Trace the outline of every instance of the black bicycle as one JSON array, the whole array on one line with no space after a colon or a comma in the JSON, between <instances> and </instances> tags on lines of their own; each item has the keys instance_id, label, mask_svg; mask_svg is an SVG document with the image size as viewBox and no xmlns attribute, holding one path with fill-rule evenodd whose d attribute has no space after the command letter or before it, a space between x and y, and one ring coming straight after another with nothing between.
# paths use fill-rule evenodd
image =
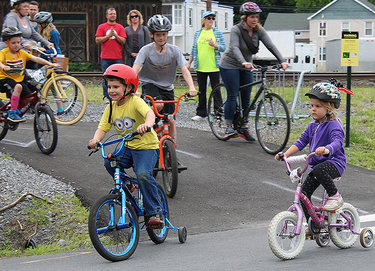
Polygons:
<instances>
[{"instance_id":1,"label":"black bicycle","mask_svg":"<svg viewBox=\"0 0 375 271\"><path fill-rule=\"evenodd\" d=\"M290 115L285 101L277 94L272 92L272 90L267 88L266 81L266 73L271 70L280 69L281 65L265 66L254 65L255 71L259 71L261 76L259 80L240 86L240 90L246 87L260 85L255 95L248 108L242 110L241 99L241 95L238 95L237 104L233 122L234 129L238 131L242 126L248 122L249 118L255 118L255 128L258 140L262 148L269 154L275 154L283 150L288 142L290 131ZM224 84L218 84L211 93L208 102L208 121L213 134L219 139L224 141L229 139L225 132L227 126L224 117L224 109L227 98L227 92Z\"/></svg>"}]
</instances>

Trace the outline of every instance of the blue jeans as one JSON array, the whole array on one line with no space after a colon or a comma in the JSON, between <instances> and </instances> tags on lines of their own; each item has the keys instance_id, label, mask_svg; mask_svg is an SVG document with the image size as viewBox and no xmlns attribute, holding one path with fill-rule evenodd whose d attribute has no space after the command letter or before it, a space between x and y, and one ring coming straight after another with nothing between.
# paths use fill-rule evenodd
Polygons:
<instances>
[{"instance_id":1,"label":"blue jeans","mask_svg":"<svg viewBox=\"0 0 375 271\"><path fill-rule=\"evenodd\" d=\"M251 87L241 88L240 92L240 86L253 82L253 73L249 70L227 69L220 67L220 74L226 88L228 97L224 108L224 117L228 125L233 122L236 107L237 99L239 91L241 95L242 107L244 111L249 105L251 93Z\"/></svg>"},{"instance_id":2,"label":"blue jeans","mask_svg":"<svg viewBox=\"0 0 375 271\"><path fill-rule=\"evenodd\" d=\"M104 73L108 67L112 65L113 64L122 64L122 59L101 59L101 63L102 73ZM109 98L108 92L108 88L105 80L103 79L102 85L103 87L103 97L105 97Z\"/></svg>"},{"instance_id":3,"label":"blue jeans","mask_svg":"<svg viewBox=\"0 0 375 271\"><path fill-rule=\"evenodd\" d=\"M151 216L161 211L160 203L158 199L157 183L153 175L153 170L157 160L159 156L159 149L133 150L125 147L125 150L121 157L120 162L121 168L127 169L133 166L135 173L137 177L139 187L143 195L143 204L145 211L145 216ZM105 159L104 162L105 168L113 178L115 170L109 163L108 159Z\"/></svg>"}]
</instances>

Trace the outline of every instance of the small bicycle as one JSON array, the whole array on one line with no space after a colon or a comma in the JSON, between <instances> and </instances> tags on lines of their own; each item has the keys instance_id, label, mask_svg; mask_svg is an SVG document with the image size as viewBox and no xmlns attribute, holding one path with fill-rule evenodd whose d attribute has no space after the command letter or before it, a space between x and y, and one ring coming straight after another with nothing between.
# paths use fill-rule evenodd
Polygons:
<instances>
[{"instance_id":1,"label":"small bicycle","mask_svg":"<svg viewBox=\"0 0 375 271\"><path fill-rule=\"evenodd\" d=\"M47 66L44 66L36 70L27 69L27 73L32 77L35 84L40 90L41 94L41 101L49 105L54 114L58 124L70 125L76 123L82 118L86 111L88 100L85 88L80 81L63 71L58 71ZM49 55L38 48L34 48L32 49L44 55L52 62L53 58L56 54L56 50L53 48L54 52ZM62 108L64 110L59 112L58 108Z\"/></svg>"},{"instance_id":2,"label":"small bicycle","mask_svg":"<svg viewBox=\"0 0 375 271\"><path fill-rule=\"evenodd\" d=\"M94 247L101 256L110 261L119 261L128 259L134 252L138 244L140 231L147 231L150 238L156 245L164 242L170 229L178 230L178 237L180 242L185 243L187 236L187 231L185 227L177 228L173 226L169 220L170 217L167 200L162 187L158 184L158 197L161 208L161 218L164 223L163 228L155 228L146 226L145 221L139 222L138 218L144 216L143 200L143 196L139 188L137 179L130 177L127 173L120 170L119 160L120 156L125 150L126 143L137 138L138 133L135 131L124 136L124 137L109 141L103 143L99 142L96 147L89 155L101 149L101 154L104 159L108 159L115 169L114 180L114 187L109 194L102 197L91 207L88 222L89 235ZM115 150L106 155L105 151L105 147L113 144L117 144Z\"/></svg>"},{"instance_id":3,"label":"small bicycle","mask_svg":"<svg viewBox=\"0 0 375 271\"><path fill-rule=\"evenodd\" d=\"M34 134L37 145L41 152L45 154L49 154L53 152L57 145L58 135L58 131L57 124L52 111L48 105L40 101L40 94L39 90L35 89L33 93L23 96L22 99L30 99L29 103L25 107L20 109L21 115L19 116L23 116L26 112L30 112L34 114ZM10 110L11 106L10 100L5 103L0 99L0 140L2 140L7 134L9 130L14 131L18 128L19 124L11 121L7 119L8 115L8 111ZM17 73L21 73L24 69L13 68L10 72Z\"/></svg>"},{"instance_id":4,"label":"small bicycle","mask_svg":"<svg viewBox=\"0 0 375 271\"><path fill-rule=\"evenodd\" d=\"M160 152L159 159L155 167L154 172L154 176L156 176L158 171L162 171L162 176L164 188L166 192L167 196L171 198L175 196L177 190L178 180L178 173L184 170L187 170L187 167L180 164L177 159L176 149L176 145L175 141L169 134L169 120L174 118L173 117L177 114L180 101L183 99L188 100L188 94L186 93L180 95L177 100L172 101L154 100L150 95L145 95L145 99L151 102L155 113L157 117L161 118L163 124L159 128L159 126L154 127L159 139L159 144ZM156 106L159 102L160 104L171 103L176 103L175 111L171 114L166 113L162 114L159 113Z\"/></svg>"},{"instance_id":5,"label":"small bicycle","mask_svg":"<svg viewBox=\"0 0 375 271\"><path fill-rule=\"evenodd\" d=\"M307 170L309 161L315 154L314 152L308 155L292 156L284 159L284 153L279 153L280 158L285 162L290 180L297 185L293 203L286 211L281 212L275 216L271 221L268 228L268 243L273 253L280 259L286 260L295 258L302 250L306 237L303 222L304 213L301 206L300 201L305 205L311 216L308 222L308 227L312 235L312 239L315 239L317 244L322 247L328 246L330 239L338 248L348 248L352 246L360 235L360 244L365 248L370 248L373 243L374 235L371 228L364 228L360 233L360 219L357 210L350 204L345 202L341 208L335 211L324 211L323 207L327 201L328 196L325 190L324 192L321 205L315 207L310 201L302 192L302 179L303 173ZM292 170L289 163L296 163L299 162L305 162L303 169L299 168Z\"/></svg>"},{"instance_id":6,"label":"small bicycle","mask_svg":"<svg viewBox=\"0 0 375 271\"><path fill-rule=\"evenodd\" d=\"M290 115L285 101L277 94L268 89L266 83L266 73L272 69L280 69L281 65L269 66L264 66L254 65L255 70L261 73L261 79L245 85L240 86L240 89L251 86L260 85L255 95L248 108L243 111L241 100L241 95L238 96L238 100L233 122L234 130L239 130L242 126L248 122L249 117L252 117L252 111L256 109L255 116L255 128L258 140L262 148L269 154L275 154L283 150L288 142L290 131ZM224 84L218 84L211 93L208 102L208 121L213 134L219 139L224 141L230 138L225 135L226 125L224 117L224 109L227 98L227 92Z\"/></svg>"}]
</instances>

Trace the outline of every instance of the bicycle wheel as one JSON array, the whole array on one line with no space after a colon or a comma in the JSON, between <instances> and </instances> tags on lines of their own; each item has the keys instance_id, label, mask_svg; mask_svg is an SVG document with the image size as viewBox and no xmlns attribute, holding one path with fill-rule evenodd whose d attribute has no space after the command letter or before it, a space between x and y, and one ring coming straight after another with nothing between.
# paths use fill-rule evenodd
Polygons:
<instances>
[{"instance_id":1,"label":"bicycle wheel","mask_svg":"<svg viewBox=\"0 0 375 271\"><path fill-rule=\"evenodd\" d=\"M209 97L207 110L208 114L208 121L212 132L217 139L225 141L230 138L225 135L226 125L224 117L224 106L227 99L227 94L225 86L222 84L218 84L215 88L211 93Z\"/></svg>"},{"instance_id":2,"label":"bicycle wheel","mask_svg":"<svg viewBox=\"0 0 375 271\"><path fill-rule=\"evenodd\" d=\"M40 106L35 113L34 120L34 133L37 145L41 151L45 154L49 154L53 152L57 146L58 136L57 124L55 119L51 110L48 106Z\"/></svg>"},{"instance_id":3,"label":"bicycle wheel","mask_svg":"<svg viewBox=\"0 0 375 271\"><path fill-rule=\"evenodd\" d=\"M358 237L358 235L352 233L349 228L342 226L344 227L329 227L329 231L330 237L332 241L337 247L342 248L348 248L353 246ZM348 216L352 220L353 230L359 233L360 229L360 219L357 211L352 205L348 203L344 203L340 210ZM347 220L342 216L336 213L329 213L328 218L329 225L334 224L347 224Z\"/></svg>"},{"instance_id":4,"label":"bicycle wheel","mask_svg":"<svg viewBox=\"0 0 375 271\"><path fill-rule=\"evenodd\" d=\"M158 199L160 203L162 209L161 214L161 218L164 223L164 227L159 229L147 227L146 229L148 234L150 238L155 244L159 244L164 242L167 236L168 232L168 227L169 211L168 203L163 188L158 184L157 183L158 193Z\"/></svg>"},{"instance_id":5,"label":"bicycle wheel","mask_svg":"<svg viewBox=\"0 0 375 271\"><path fill-rule=\"evenodd\" d=\"M82 118L86 111L88 100L85 88L77 79L71 76L67 75L56 76L54 80L50 80L43 88L41 94L41 101L48 104L51 108L55 116L57 124L63 124L68 125L73 124L77 122ZM58 110L59 106L63 108L63 112L59 113ZM57 83L55 87L54 81Z\"/></svg>"},{"instance_id":6,"label":"bicycle wheel","mask_svg":"<svg viewBox=\"0 0 375 271\"><path fill-rule=\"evenodd\" d=\"M2 140L6 135L8 131L8 127L6 117L4 117L4 113L7 111L2 111L4 112L1 112L0 123L0 140ZM0 107L3 107L4 105L3 101L1 99L0 101Z\"/></svg>"},{"instance_id":7,"label":"bicycle wheel","mask_svg":"<svg viewBox=\"0 0 375 271\"><path fill-rule=\"evenodd\" d=\"M162 177L164 188L166 192L167 196L171 198L175 196L177 190L178 180L178 166L176 152L173 142L170 140L166 139L163 141L163 145L164 163L165 169L162 173Z\"/></svg>"},{"instance_id":8,"label":"bicycle wheel","mask_svg":"<svg viewBox=\"0 0 375 271\"><path fill-rule=\"evenodd\" d=\"M305 237L305 229L303 225L301 228L301 232L299 235L295 235L293 232L298 223L296 214L288 211L284 211L276 215L271 221L268 228L268 243L273 253L279 258L284 260L293 259L301 252L304 245Z\"/></svg>"},{"instance_id":9,"label":"bicycle wheel","mask_svg":"<svg viewBox=\"0 0 375 271\"><path fill-rule=\"evenodd\" d=\"M290 131L290 118L288 109L286 104L284 100L278 95L274 93L266 93L264 99L261 98L258 105L256 112L255 121L255 127L258 139L261 146L267 153L271 154L275 154L283 150L288 142Z\"/></svg>"},{"instance_id":10,"label":"bicycle wheel","mask_svg":"<svg viewBox=\"0 0 375 271\"><path fill-rule=\"evenodd\" d=\"M99 254L106 259L112 261L119 261L128 259L134 252L138 244L139 238L139 226L138 219L132 207L129 202L126 202L126 209L125 222L121 218L121 211L123 206L121 204L121 196L118 194L112 194L101 197L91 208L88 222L89 236L94 247Z\"/></svg>"}]
</instances>

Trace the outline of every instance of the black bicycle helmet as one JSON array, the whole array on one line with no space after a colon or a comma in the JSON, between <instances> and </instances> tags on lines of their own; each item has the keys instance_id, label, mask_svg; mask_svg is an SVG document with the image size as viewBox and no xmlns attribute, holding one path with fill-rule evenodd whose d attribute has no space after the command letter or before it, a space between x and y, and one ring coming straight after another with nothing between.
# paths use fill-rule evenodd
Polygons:
<instances>
[{"instance_id":1,"label":"black bicycle helmet","mask_svg":"<svg viewBox=\"0 0 375 271\"><path fill-rule=\"evenodd\" d=\"M246 2L242 4L240 8L240 14L243 15L247 15L257 13L261 13L262 11L258 5L256 3L252 2Z\"/></svg>"},{"instance_id":2,"label":"black bicycle helmet","mask_svg":"<svg viewBox=\"0 0 375 271\"><path fill-rule=\"evenodd\" d=\"M46 23L47 24L52 22L53 20L52 14L49 12L41 11L34 15L34 21L40 24Z\"/></svg>"},{"instance_id":3,"label":"black bicycle helmet","mask_svg":"<svg viewBox=\"0 0 375 271\"><path fill-rule=\"evenodd\" d=\"M16 5L18 5L25 2L31 2L31 0L10 0L10 5L13 9Z\"/></svg>"},{"instance_id":4,"label":"black bicycle helmet","mask_svg":"<svg viewBox=\"0 0 375 271\"><path fill-rule=\"evenodd\" d=\"M3 41L6 41L14 37L19 37L23 34L22 33L17 27L7 27L2 30L1 36Z\"/></svg>"},{"instance_id":5,"label":"black bicycle helmet","mask_svg":"<svg viewBox=\"0 0 375 271\"><path fill-rule=\"evenodd\" d=\"M325 82L321 82L321 83L316 84L311 88L309 92L304 95L307 96L311 98L316 98L322 101L331 102L333 103L335 108L338 109L340 105L341 100L341 96L339 91L337 87L330 83Z\"/></svg>"},{"instance_id":6,"label":"black bicycle helmet","mask_svg":"<svg viewBox=\"0 0 375 271\"><path fill-rule=\"evenodd\" d=\"M148 21L147 25L149 30L151 33L160 32L170 31L172 28L171 22L170 21L166 16L157 14L158 15L153 15Z\"/></svg>"}]
</instances>

